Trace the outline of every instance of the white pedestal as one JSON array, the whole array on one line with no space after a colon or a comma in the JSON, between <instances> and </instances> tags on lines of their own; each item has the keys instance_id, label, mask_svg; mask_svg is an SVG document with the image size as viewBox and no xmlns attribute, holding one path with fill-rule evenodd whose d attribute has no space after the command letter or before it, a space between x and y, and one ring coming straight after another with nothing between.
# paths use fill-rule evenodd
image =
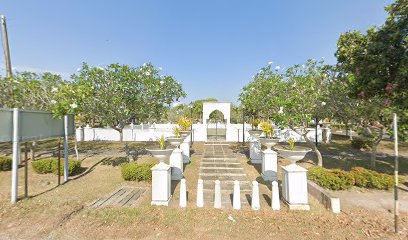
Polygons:
<instances>
[{"instance_id":1,"label":"white pedestal","mask_svg":"<svg viewBox=\"0 0 408 240\"><path fill-rule=\"evenodd\" d=\"M185 208L187 205L187 197L186 184L186 180L184 179L183 178L180 182L180 201L179 205L181 208Z\"/></svg>"},{"instance_id":2,"label":"white pedestal","mask_svg":"<svg viewBox=\"0 0 408 240\"><path fill-rule=\"evenodd\" d=\"M242 209L241 208L241 204L240 191L240 184L238 180L236 180L234 181L233 198L233 209L238 210Z\"/></svg>"},{"instance_id":3,"label":"white pedestal","mask_svg":"<svg viewBox=\"0 0 408 240\"><path fill-rule=\"evenodd\" d=\"M174 180L181 180L183 177L183 159L182 150L177 148L171 153L170 157L171 175L171 179Z\"/></svg>"},{"instance_id":4,"label":"white pedestal","mask_svg":"<svg viewBox=\"0 0 408 240\"><path fill-rule=\"evenodd\" d=\"M274 151L270 149L265 149L267 150L262 151L262 178L266 181L276 181L277 179L277 152Z\"/></svg>"},{"instance_id":5,"label":"white pedestal","mask_svg":"<svg viewBox=\"0 0 408 240\"><path fill-rule=\"evenodd\" d=\"M171 193L171 169L170 165L168 165L162 162L158 163L160 164L157 164L151 168L152 172L152 198L151 205L161 205L168 206L170 200L172 196Z\"/></svg>"},{"instance_id":6,"label":"white pedestal","mask_svg":"<svg viewBox=\"0 0 408 240\"><path fill-rule=\"evenodd\" d=\"M272 184L272 191L271 204L272 210L280 210L280 205L279 190L278 183L277 181L273 181Z\"/></svg>"},{"instance_id":7,"label":"white pedestal","mask_svg":"<svg viewBox=\"0 0 408 240\"><path fill-rule=\"evenodd\" d=\"M252 139L250 143L250 159L252 164L261 164L262 162L261 148L261 144L259 140L255 139Z\"/></svg>"},{"instance_id":8,"label":"white pedestal","mask_svg":"<svg viewBox=\"0 0 408 240\"><path fill-rule=\"evenodd\" d=\"M182 149L183 161L185 163L189 163L190 161L190 147L189 143L185 140L184 141L180 146L181 151Z\"/></svg>"},{"instance_id":9,"label":"white pedestal","mask_svg":"<svg viewBox=\"0 0 408 240\"><path fill-rule=\"evenodd\" d=\"M192 146L191 137L192 133L191 133L186 137L185 141L187 141L190 147Z\"/></svg>"},{"instance_id":10,"label":"white pedestal","mask_svg":"<svg viewBox=\"0 0 408 240\"><path fill-rule=\"evenodd\" d=\"M222 206L221 189L221 182L218 180L216 180L215 183L214 200L214 208L221 208Z\"/></svg>"},{"instance_id":11,"label":"white pedestal","mask_svg":"<svg viewBox=\"0 0 408 240\"><path fill-rule=\"evenodd\" d=\"M308 203L307 177L306 175L307 170L295 164L290 164L290 165L282 167L282 193L284 201L286 202L291 210L310 210Z\"/></svg>"},{"instance_id":12,"label":"white pedestal","mask_svg":"<svg viewBox=\"0 0 408 240\"><path fill-rule=\"evenodd\" d=\"M202 207L204 206L204 202L203 185L203 180L201 179L198 180L197 195L197 207L201 208Z\"/></svg>"},{"instance_id":13,"label":"white pedestal","mask_svg":"<svg viewBox=\"0 0 408 240\"><path fill-rule=\"evenodd\" d=\"M251 206L253 210L259 210L260 208L259 190L259 185L257 181L253 181L252 184L252 193Z\"/></svg>"}]
</instances>

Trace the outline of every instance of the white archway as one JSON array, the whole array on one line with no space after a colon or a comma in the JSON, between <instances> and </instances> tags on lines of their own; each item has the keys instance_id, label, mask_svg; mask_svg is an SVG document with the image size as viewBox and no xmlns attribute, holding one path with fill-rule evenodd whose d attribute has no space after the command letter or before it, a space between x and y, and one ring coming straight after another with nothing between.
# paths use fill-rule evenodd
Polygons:
<instances>
[{"instance_id":1,"label":"white archway","mask_svg":"<svg viewBox=\"0 0 408 240\"><path fill-rule=\"evenodd\" d=\"M231 103L227 102L204 102L203 105L203 123L206 124L207 124L207 119L208 121L210 115L213 111L217 110L223 113L223 114L228 126L230 123L230 119Z\"/></svg>"}]
</instances>

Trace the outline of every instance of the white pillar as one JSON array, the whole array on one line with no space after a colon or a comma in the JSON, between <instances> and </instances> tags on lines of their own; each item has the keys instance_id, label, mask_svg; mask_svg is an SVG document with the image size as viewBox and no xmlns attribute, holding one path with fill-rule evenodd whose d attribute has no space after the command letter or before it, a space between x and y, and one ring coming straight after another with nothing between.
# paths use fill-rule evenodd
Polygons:
<instances>
[{"instance_id":1,"label":"white pillar","mask_svg":"<svg viewBox=\"0 0 408 240\"><path fill-rule=\"evenodd\" d=\"M289 205L289 209L298 210L310 210L310 206L308 204L307 176L307 170L295 164L289 164L291 165L281 167L282 169L282 190L283 200Z\"/></svg>"},{"instance_id":2,"label":"white pillar","mask_svg":"<svg viewBox=\"0 0 408 240\"><path fill-rule=\"evenodd\" d=\"M163 162L159 162L161 163L157 164L151 168L152 172L152 198L151 205L163 205L168 206L168 204L172 196L171 195L171 167Z\"/></svg>"},{"instance_id":3,"label":"white pillar","mask_svg":"<svg viewBox=\"0 0 408 240\"><path fill-rule=\"evenodd\" d=\"M20 145L19 141L20 136L19 127L19 111L16 107L13 110L13 133L12 146L13 150L12 169L12 174L11 195L11 201L12 203L16 203L18 199L18 166L20 158Z\"/></svg>"},{"instance_id":4,"label":"white pillar","mask_svg":"<svg viewBox=\"0 0 408 240\"><path fill-rule=\"evenodd\" d=\"M221 200L221 184L219 180L217 180L215 181L214 202L214 208L220 208L222 207Z\"/></svg>"},{"instance_id":5,"label":"white pillar","mask_svg":"<svg viewBox=\"0 0 408 240\"><path fill-rule=\"evenodd\" d=\"M171 179L174 180L179 180L183 178L183 159L182 150L178 148L174 149L174 150L170 156L171 175Z\"/></svg>"},{"instance_id":6,"label":"white pillar","mask_svg":"<svg viewBox=\"0 0 408 240\"><path fill-rule=\"evenodd\" d=\"M190 148L192 144L191 141L192 133L191 133L188 135L187 136L185 139L185 141L189 144Z\"/></svg>"},{"instance_id":7,"label":"white pillar","mask_svg":"<svg viewBox=\"0 0 408 240\"><path fill-rule=\"evenodd\" d=\"M253 181L252 184L252 193L251 206L253 210L259 210L260 208L259 190L259 185L257 181Z\"/></svg>"},{"instance_id":8,"label":"white pillar","mask_svg":"<svg viewBox=\"0 0 408 240\"><path fill-rule=\"evenodd\" d=\"M201 207L200 208L204 206L204 202L203 189L203 180L201 179L198 180L197 193L197 207Z\"/></svg>"},{"instance_id":9,"label":"white pillar","mask_svg":"<svg viewBox=\"0 0 408 240\"><path fill-rule=\"evenodd\" d=\"M280 205L279 190L278 183L277 181L273 181L272 184L272 193L271 204L272 210L280 210Z\"/></svg>"},{"instance_id":10,"label":"white pillar","mask_svg":"<svg viewBox=\"0 0 408 240\"><path fill-rule=\"evenodd\" d=\"M186 185L186 181L183 177L183 179L181 179L180 184L180 207L184 208L185 207L187 206L187 196Z\"/></svg>"},{"instance_id":11,"label":"white pillar","mask_svg":"<svg viewBox=\"0 0 408 240\"><path fill-rule=\"evenodd\" d=\"M182 149L183 161L185 163L189 163L190 161L190 148L189 144L185 139L181 145L180 146L181 151Z\"/></svg>"},{"instance_id":12,"label":"white pillar","mask_svg":"<svg viewBox=\"0 0 408 240\"><path fill-rule=\"evenodd\" d=\"M262 178L266 181L272 181L277 180L277 153L274 151L270 149L265 149L267 150L262 151Z\"/></svg>"},{"instance_id":13,"label":"white pillar","mask_svg":"<svg viewBox=\"0 0 408 240\"><path fill-rule=\"evenodd\" d=\"M77 135L76 136L77 141L81 142L84 141L84 128L80 127L76 130Z\"/></svg>"},{"instance_id":14,"label":"white pillar","mask_svg":"<svg viewBox=\"0 0 408 240\"><path fill-rule=\"evenodd\" d=\"M250 141L250 159L252 164L261 164L262 162L261 148L261 144L259 140L257 139L252 138Z\"/></svg>"},{"instance_id":15,"label":"white pillar","mask_svg":"<svg viewBox=\"0 0 408 240\"><path fill-rule=\"evenodd\" d=\"M68 115L65 115L64 118L64 182L67 182L68 180L68 144Z\"/></svg>"},{"instance_id":16,"label":"white pillar","mask_svg":"<svg viewBox=\"0 0 408 240\"><path fill-rule=\"evenodd\" d=\"M241 209L241 205L240 192L240 184L238 180L235 180L234 183L233 200L233 208L237 210Z\"/></svg>"},{"instance_id":17,"label":"white pillar","mask_svg":"<svg viewBox=\"0 0 408 240\"><path fill-rule=\"evenodd\" d=\"M84 130L84 141L94 141L95 139L95 133L93 128L91 128L88 124L85 128L84 126L83 132Z\"/></svg>"}]
</instances>

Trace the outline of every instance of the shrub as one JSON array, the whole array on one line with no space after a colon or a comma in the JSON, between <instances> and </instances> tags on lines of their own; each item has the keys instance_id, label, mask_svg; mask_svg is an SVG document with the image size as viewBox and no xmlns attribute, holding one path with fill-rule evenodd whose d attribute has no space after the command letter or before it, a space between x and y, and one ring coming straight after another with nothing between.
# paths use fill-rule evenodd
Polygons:
<instances>
[{"instance_id":1,"label":"shrub","mask_svg":"<svg viewBox=\"0 0 408 240\"><path fill-rule=\"evenodd\" d=\"M308 170L308 179L313 181L321 187L333 190L341 190L348 189L354 185L354 180L353 175L348 172L340 170L328 170L321 167L310 167Z\"/></svg>"},{"instance_id":2,"label":"shrub","mask_svg":"<svg viewBox=\"0 0 408 240\"><path fill-rule=\"evenodd\" d=\"M342 170L335 169L331 170L315 166L317 167L310 167L308 170L308 179L313 181L320 186L327 189L336 190L341 190L348 189L354 185L359 187L386 190L392 187L394 183L393 175L389 175L380 173L360 167L356 167L352 168L351 172L347 172ZM403 184L404 180L401 176L398 180Z\"/></svg>"},{"instance_id":3,"label":"shrub","mask_svg":"<svg viewBox=\"0 0 408 240\"><path fill-rule=\"evenodd\" d=\"M9 157L0 157L0 171L7 171L11 170L12 166L12 159Z\"/></svg>"},{"instance_id":4,"label":"shrub","mask_svg":"<svg viewBox=\"0 0 408 240\"><path fill-rule=\"evenodd\" d=\"M41 174L52 173L52 163L53 159L40 159L42 160L37 160L32 162L32 166L34 171L37 173Z\"/></svg>"},{"instance_id":5,"label":"shrub","mask_svg":"<svg viewBox=\"0 0 408 240\"><path fill-rule=\"evenodd\" d=\"M357 149L367 148L371 147L373 142L372 139L364 137L357 137L352 140L351 139L351 144L352 148Z\"/></svg>"},{"instance_id":6,"label":"shrub","mask_svg":"<svg viewBox=\"0 0 408 240\"><path fill-rule=\"evenodd\" d=\"M152 163L146 163L140 164L132 162L133 163L126 163L121 165L121 171L123 179L127 181L151 181L152 177L152 173L151 168L156 164Z\"/></svg>"},{"instance_id":7,"label":"shrub","mask_svg":"<svg viewBox=\"0 0 408 240\"><path fill-rule=\"evenodd\" d=\"M355 180L355 185L360 187L371 188L386 190L392 187L394 183L393 176L385 174L380 173L360 167L354 167L351 172L353 173Z\"/></svg>"},{"instance_id":8,"label":"shrub","mask_svg":"<svg viewBox=\"0 0 408 240\"><path fill-rule=\"evenodd\" d=\"M348 189L355 185L355 180L353 174L349 172L337 169L333 169L335 170L330 171L334 174L340 179L339 183L340 189Z\"/></svg>"},{"instance_id":9,"label":"shrub","mask_svg":"<svg viewBox=\"0 0 408 240\"><path fill-rule=\"evenodd\" d=\"M76 160L68 160L68 175L70 176L75 174L78 173L81 168L81 162ZM52 163L51 168L52 166L52 172L57 175L58 173L58 164L57 166L58 161L56 158ZM65 160L61 159L60 164L60 175L63 175L64 173L64 161Z\"/></svg>"},{"instance_id":10,"label":"shrub","mask_svg":"<svg viewBox=\"0 0 408 240\"><path fill-rule=\"evenodd\" d=\"M35 172L39 173L40 174L53 173L57 175L58 173L58 167L57 162L58 164L58 159L54 158L46 158L48 159L44 159L33 161L32 165ZM80 161L72 160L68 160L68 175L72 175L76 173L80 170L81 166L81 162ZM60 164L61 164L60 175L63 175L64 171L64 161L65 160L61 159Z\"/></svg>"}]
</instances>

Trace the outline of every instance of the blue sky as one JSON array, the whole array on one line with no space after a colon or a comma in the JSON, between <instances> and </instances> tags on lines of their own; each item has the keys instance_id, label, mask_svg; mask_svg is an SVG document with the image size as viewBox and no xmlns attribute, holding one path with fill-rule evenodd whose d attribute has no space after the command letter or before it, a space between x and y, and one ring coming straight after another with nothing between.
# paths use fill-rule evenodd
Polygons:
<instances>
[{"instance_id":1,"label":"blue sky","mask_svg":"<svg viewBox=\"0 0 408 240\"><path fill-rule=\"evenodd\" d=\"M188 95L184 102L211 97L224 101L236 102L241 88L250 81L253 75L270 61L282 67L304 62L308 58L324 58L329 63L335 63L334 54L338 37L343 32L355 29L365 31L369 26L382 24L387 16L384 7L393 1L369 0L341 0L333 1L323 0L257 1L226 1L217 0L195 1L135 1L113 0L107 1L85 0L66 1L44 0L31 1L3 0L0 5L0 13L7 17L12 64L17 70L48 71L58 73L66 78L71 74L84 62L94 65L105 65L116 62L135 66L148 62L163 68L163 73L171 75L181 82ZM4 57L1 53L0 64L2 73L4 73Z\"/></svg>"}]
</instances>

